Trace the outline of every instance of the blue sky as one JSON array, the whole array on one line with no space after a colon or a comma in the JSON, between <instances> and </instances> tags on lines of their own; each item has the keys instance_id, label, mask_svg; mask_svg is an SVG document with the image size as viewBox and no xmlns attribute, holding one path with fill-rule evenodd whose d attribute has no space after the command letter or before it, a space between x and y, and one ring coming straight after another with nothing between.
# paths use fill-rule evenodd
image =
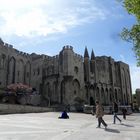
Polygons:
<instances>
[{"instance_id":1,"label":"blue sky","mask_svg":"<svg viewBox=\"0 0 140 140\"><path fill-rule=\"evenodd\" d=\"M74 51L82 55L84 54L85 45L87 47L90 55L92 48L96 56L100 56L105 55L110 56L117 61L122 61L129 64L130 68L133 94L136 88L140 88L140 77L139 79L140 72L140 68L136 68L136 61L135 56L132 50L132 44L124 41L118 36L124 26L130 28L135 22L135 17L128 15L120 3L115 0L63 0L4 0L0 0L0 36L3 40L3 41L13 45L17 49L26 52L31 53L33 52L41 54L54 55L58 54L64 45L73 45Z\"/></svg>"}]
</instances>

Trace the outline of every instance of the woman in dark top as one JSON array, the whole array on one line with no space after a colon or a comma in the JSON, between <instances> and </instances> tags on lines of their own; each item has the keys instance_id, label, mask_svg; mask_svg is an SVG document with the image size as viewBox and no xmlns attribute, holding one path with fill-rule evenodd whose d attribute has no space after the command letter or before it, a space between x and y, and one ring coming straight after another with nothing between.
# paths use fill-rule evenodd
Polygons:
<instances>
[{"instance_id":1,"label":"woman in dark top","mask_svg":"<svg viewBox=\"0 0 140 140\"><path fill-rule=\"evenodd\" d=\"M118 110L118 105L115 101L113 104L114 117L114 123L113 121L114 125L116 123L116 119L118 119L120 122L121 124L121 119L117 116Z\"/></svg>"}]
</instances>

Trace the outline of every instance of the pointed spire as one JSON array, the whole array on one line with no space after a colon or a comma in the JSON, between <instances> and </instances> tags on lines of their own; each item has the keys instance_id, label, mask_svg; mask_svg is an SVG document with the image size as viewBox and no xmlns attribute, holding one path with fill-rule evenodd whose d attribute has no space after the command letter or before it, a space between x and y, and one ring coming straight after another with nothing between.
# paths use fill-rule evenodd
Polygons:
<instances>
[{"instance_id":1,"label":"pointed spire","mask_svg":"<svg viewBox=\"0 0 140 140\"><path fill-rule=\"evenodd\" d=\"M94 60L95 58L95 56L92 48L91 56L91 60Z\"/></svg>"},{"instance_id":2,"label":"pointed spire","mask_svg":"<svg viewBox=\"0 0 140 140\"><path fill-rule=\"evenodd\" d=\"M89 58L89 56L88 52L87 47L85 47L84 58Z\"/></svg>"}]
</instances>

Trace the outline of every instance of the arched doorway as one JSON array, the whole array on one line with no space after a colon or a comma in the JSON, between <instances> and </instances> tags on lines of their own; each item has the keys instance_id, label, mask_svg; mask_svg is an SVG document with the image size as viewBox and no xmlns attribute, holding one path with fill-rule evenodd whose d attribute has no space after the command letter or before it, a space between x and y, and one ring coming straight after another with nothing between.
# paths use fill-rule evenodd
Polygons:
<instances>
[{"instance_id":1,"label":"arched doorway","mask_svg":"<svg viewBox=\"0 0 140 140\"><path fill-rule=\"evenodd\" d=\"M90 105L95 105L95 99L94 101L93 97L90 97Z\"/></svg>"}]
</instances>

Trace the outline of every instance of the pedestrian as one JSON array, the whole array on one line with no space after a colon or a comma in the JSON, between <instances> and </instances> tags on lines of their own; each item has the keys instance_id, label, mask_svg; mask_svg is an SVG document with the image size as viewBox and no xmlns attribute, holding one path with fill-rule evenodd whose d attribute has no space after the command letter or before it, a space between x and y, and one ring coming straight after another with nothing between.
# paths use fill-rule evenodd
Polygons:
<instances>
[{"instance_id":1,"label":"pedestrian","mask_svg":"<svg viewBox=\"0 0 140 140\"><path fill-rule=\"evenodd\" d=\"M116 123L116 119L118 119L120 122L121 124L121 119L117 116L118 110L118 105L115 101L113 104L113 108L114 118L114 123L113 121L114 125Z\"/></svg>"},{"instance_id":2,"label":"pedestrian","mask_svg":"<svg viewBox=\"0 0 140 140\"><path fill-rule=\"evenodd\" d=\"M104 126L106 130L107 127L107 124L105 122L102 117L104 116L103 108L101 104L100 105L99 101L96 101L96 118L98 118L98 124L97 128L100 128L101 126L101 122Z\"/></svg>"},{"instance_id":3,"label":"pedestrian","mask_svg":"<svg viewBox=\"0 0 140 140\"><path fill-rule=\"evenodd\" d=\"M122 108L123 119L126 120L126 116L127 110L125 106L124 108Z\"/></svg>"}]
</instances>

